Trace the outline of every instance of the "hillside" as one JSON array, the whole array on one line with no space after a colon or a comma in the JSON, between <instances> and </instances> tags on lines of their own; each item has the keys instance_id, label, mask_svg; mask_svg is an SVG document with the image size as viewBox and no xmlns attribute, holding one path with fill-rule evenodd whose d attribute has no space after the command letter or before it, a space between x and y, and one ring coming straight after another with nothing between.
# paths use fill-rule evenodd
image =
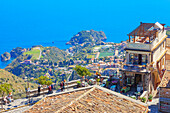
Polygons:
<instances>
[{"instance_id":1,"label":"hillside","mask_svg":"<svg viewBox=\"0 0 170 113\"><path fill-rule=\"evenodd\" d=\"M38 57L42 57L39 55L41 55L40 51L41 53L41 48L39 47L35 47L30 50L31 51L24 52L24 55L31 55L32 57L31 58L32 60L36 60L40 58Z\"/></svg>"},{"instance_id":2,"label":"hillside","mask_svg":"<svg viewBox=\"0 0 170 113\"><path fill-rule=\"evenodd\" d=\"M54 47L44 47L40 46L42 47L34 47L30 49L26 52L23 54L19 56L8 65L5 69L6 70L10 72L19 77L23 78L27 76L30 79L32 77L36 78L40 76L40 75L44 75L47 71L49 69L45 67L49 65L52 66L53 64L57 64L59 62L66 60L68 60L69 56L65 51L58 49L60 48ZM31 60L31 62L30 64L24 63L24 62L28 60Z\"/></svg>"},{"instance_id":3,"label":"hillside","mask_svg":"<svg viewBox=\"0 0 170 113\"><path fill-rule=\"evenodd\" d=\"M58 61L62 61L68 59L69 57L67 53L67 52L64 51L56 47L45 47L43 50L41 59L48 59L48 60L53 62L53 63Z\"/></svg>"},{"instance_id":4,"label":"hillside","mask_svg":"<svg viewBox=\"0 0 170 113\"><path fill-rule=\"evenodd\" d=\"M78 32L78 34L74 35L70 40L70 41L65 44L69 44L72 45L81 44L87 42L96 43L94 44L98 43L102 43L100 42L103 41L107 39L105 33L102 31L95 31L93 30L87 31L88 30L84 31Z\"/></svg>"},{"instance_id":5,"label":"hillside","mask_svg":"<svg viewBox=\"0 0 170 113\"><path fill-rule=\"evenodd\" d=\"M14 97L15 98L19 98L21 95L23 97L24 96L25 92L25 88L27 87L27 82L23 82L25 81L23 79L16 76L9 72L2 69L0 69L0 83L2 83L6 81L6 83L8 83L12 85L12 90ZM34 89L38 87L37 84L30 83L29 86L30 84L30 89ZM15 95L18 94L19 93L19 95ZM22 94L23 92L24 94Z\"/></svg>"}]
</instances>

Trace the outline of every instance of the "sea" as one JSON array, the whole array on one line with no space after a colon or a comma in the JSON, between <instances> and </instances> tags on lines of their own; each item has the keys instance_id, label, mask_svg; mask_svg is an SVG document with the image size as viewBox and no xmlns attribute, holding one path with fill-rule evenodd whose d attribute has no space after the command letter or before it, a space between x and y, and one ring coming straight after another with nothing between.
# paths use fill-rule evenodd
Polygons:
<instances>
[{"instance_id":1,"label":"sea","mask_svg":"<svg viewBox=\"0 0 170 113\"><path fill-rule=\"evenodd\" d=\"M61 49L66 49L70 47L70 45L66 45L65 43L70 40L72 36L76 35L79 31L92 29L98 31L104 31L107 37L107 42L114 42L118 43L122 41L128 39L127 34L137 27L142 22L153 23L157 22L164 23L170 26L170 0L108 0L1 0L0 3L0 55L7 51L8 53L14 48L18 47L29 48L35 45L50 46L55 46ZM5 62L0 62L0 68L5 68L12 60Z\"/></svg>"}]
</instances>

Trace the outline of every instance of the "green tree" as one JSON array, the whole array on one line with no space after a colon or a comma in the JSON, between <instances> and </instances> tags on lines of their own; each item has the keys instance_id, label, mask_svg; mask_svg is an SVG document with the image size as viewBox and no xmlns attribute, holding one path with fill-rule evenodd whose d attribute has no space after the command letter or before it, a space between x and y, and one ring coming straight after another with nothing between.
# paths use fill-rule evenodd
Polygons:
<instances>
[{"instance_id":1,"label":"green tree","mask_svg":"<svg viewBox=\"0 0 170 113\"><path fill-rule=\"evenodd\" d=\"M42 86L46 85L51 85L52 84L51 82L51 79L49 77L45 76L41 76L35 79L36 80L37 80L39 84L44 85ZM48 84L50 83L51 83L51 84Z\"/></svg>"},{"instance_id":2,"label":"green tree","mask_svg":"<svg viewBox=\"0 0 170 113\"><path fill-rule=\"evenodd\" d=\"M0 93L2 96L2 97L6 94L7 94L13 90L11 90L12 88L11 84L3 83L5 84L1 84L0 87Z\"/></svg>"},{"instance_id":3,"label":"green tree","mask_svg":"<svg viewBox=\"0 0 170 113\"><path fill-rule=\"evenodd\" d=\"M51 80L47 80L49 81L46 81L46 85L48 85L48 86L52 84L53 82Z\"/></svg>"},{"instance_id":4,"label":"green tree","mask_svg":"<svg viewBox=\"0 0 170 113\"><path fill-rule=\"evenodd\" d=\"M6 94L10 94L8 93L12 91L12 87L11 84L3 83L5 84L0 84L0 93L2 96L2 97ZM3 109L3 104L1 106ZM2 100L3 102L3 99Z\"/></svg>"},{"instance_id":5,"label":"green tree","mask_svg":"<svg viewBox=\"0 0 170 113\"><path fill-rule=\"evenodd\" d=\"M43 87L44 89L45 85L51 85L52 83L51 79L49 77L45 76L41 76L35 79L36 80L37 80L39 84L41 84Z\"/></svg>"},{"instance_id":6,"label":"green tree","mask_svg":"<svg viewBox=\"0 0 170 113\"><path fill-rule=\"evenodd\" d=\"M77 65L76 66L74 69L80 77L89 76L91 76L91 74L89 70L85 67L84 67Z\"/></svg>"}]
</instances>

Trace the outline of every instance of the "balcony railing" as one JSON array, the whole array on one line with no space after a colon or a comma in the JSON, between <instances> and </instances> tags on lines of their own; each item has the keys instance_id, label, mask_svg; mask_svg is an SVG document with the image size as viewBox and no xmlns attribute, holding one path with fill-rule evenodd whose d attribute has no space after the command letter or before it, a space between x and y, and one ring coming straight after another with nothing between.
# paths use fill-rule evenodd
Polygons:
<instances>
[{"instance_id":1,"label":"balcony railing","mask_svg":"<svg viewBox=\"0 0 170 113\"><path fill-rule=\"evenodd\" d=\"M124 70L131 71L135 71L139 72L143 71L147 71L147 66L145 65L139 65L127 64L123 64L121 69Z\"/></svg>"},{"instance_id":2,"label":"balcony railing","mask_svg":"<svg viewBox=\"0 0 170 113\"><path fill-rule=\"evenodd\" d=\"M128 43L126 48L128 49L132 49L143 50L150 51L151 49L151 44L139 43Z\"/></svg>"},{"instance_id":3,"label":"balcony railing","mask_svg":"<svg viewBox=\"0 0 170 113\"><path fill-rule=\"evenodd\" d=\"M163 35L160 35L152 40L151 41L149 44L148 40L143 42L137 41L134 43L135 42L130 42L128 43L126 48L129 49L143 50L150 51L152 50L163 41L166 39L166 34L161 34Z\"/></svg>"}]
</instances>

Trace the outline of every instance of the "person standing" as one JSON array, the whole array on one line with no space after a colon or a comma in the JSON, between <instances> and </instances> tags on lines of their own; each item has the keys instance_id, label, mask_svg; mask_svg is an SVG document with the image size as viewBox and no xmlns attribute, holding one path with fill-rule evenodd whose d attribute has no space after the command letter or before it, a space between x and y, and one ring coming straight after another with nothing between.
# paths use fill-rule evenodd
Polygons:
<instances>
[{"instance_id":1,"label":"person standing","mask_svg":"<svg viewBox=\"0 0 170 113\"><path fill-rule=\"evenodd\" d=\"M64 83L63 80L60 84L61 91L63 91L64 87Z\"/></svg>"},{"instance_id":2,"label":"person standing","mask_svg":"<svg viewBox=\"0 0 170 113\"><path fill-rule=\"evenodd\" d=\"M41 87L39 84L38 89L38 97L40 95Z\"/></svg>"},{"instance_id":3,"label":"person standing","mask_svg":"<svg viewBox=\"0 0 170 113\"><path fill-rule=\"evenodd\" d=\"M7 103L7 97L5 96L3 96L3 101L5 102L5 106Z\"/></svg>"},{"instance_id":4,"label":"person standing","mask_svg":"<svg viewBox=\"0 0 170 113\"><path fill-rule=\"evenodd\" d=\"M51 85L49 86L48 87L48 93L51 94L52 93L52 89Z\"/></svg>"},{"instance_id":5,"label":"person standing","mask_svg":"<svg viewBox=\"0 0 170 113\"><path fill-rule=\"evenodd\" d=\"M52 83L51 85L51 89L53 90L54 89L54 85Z\"/></svg>"},{"instance_id":6,"label":"person standing","mask_svg":"<svg viewBox=\"0 0 170 113\"><path fill-rule=\"evenodd\" d=\"M65 90L65 88L66 80L64 78L63 86L63 90Z\"/></svg>"},{"instance_id":7,"label":"person standing","mask_svg":"<svg viewBox=\"0 0 170 113\"><path fill-rule=\"evenodd\" d=\"M12 92L9 92L8 96L7 97L8 101L11 102L12 102Z\"/></svg>"}]
</instances>

